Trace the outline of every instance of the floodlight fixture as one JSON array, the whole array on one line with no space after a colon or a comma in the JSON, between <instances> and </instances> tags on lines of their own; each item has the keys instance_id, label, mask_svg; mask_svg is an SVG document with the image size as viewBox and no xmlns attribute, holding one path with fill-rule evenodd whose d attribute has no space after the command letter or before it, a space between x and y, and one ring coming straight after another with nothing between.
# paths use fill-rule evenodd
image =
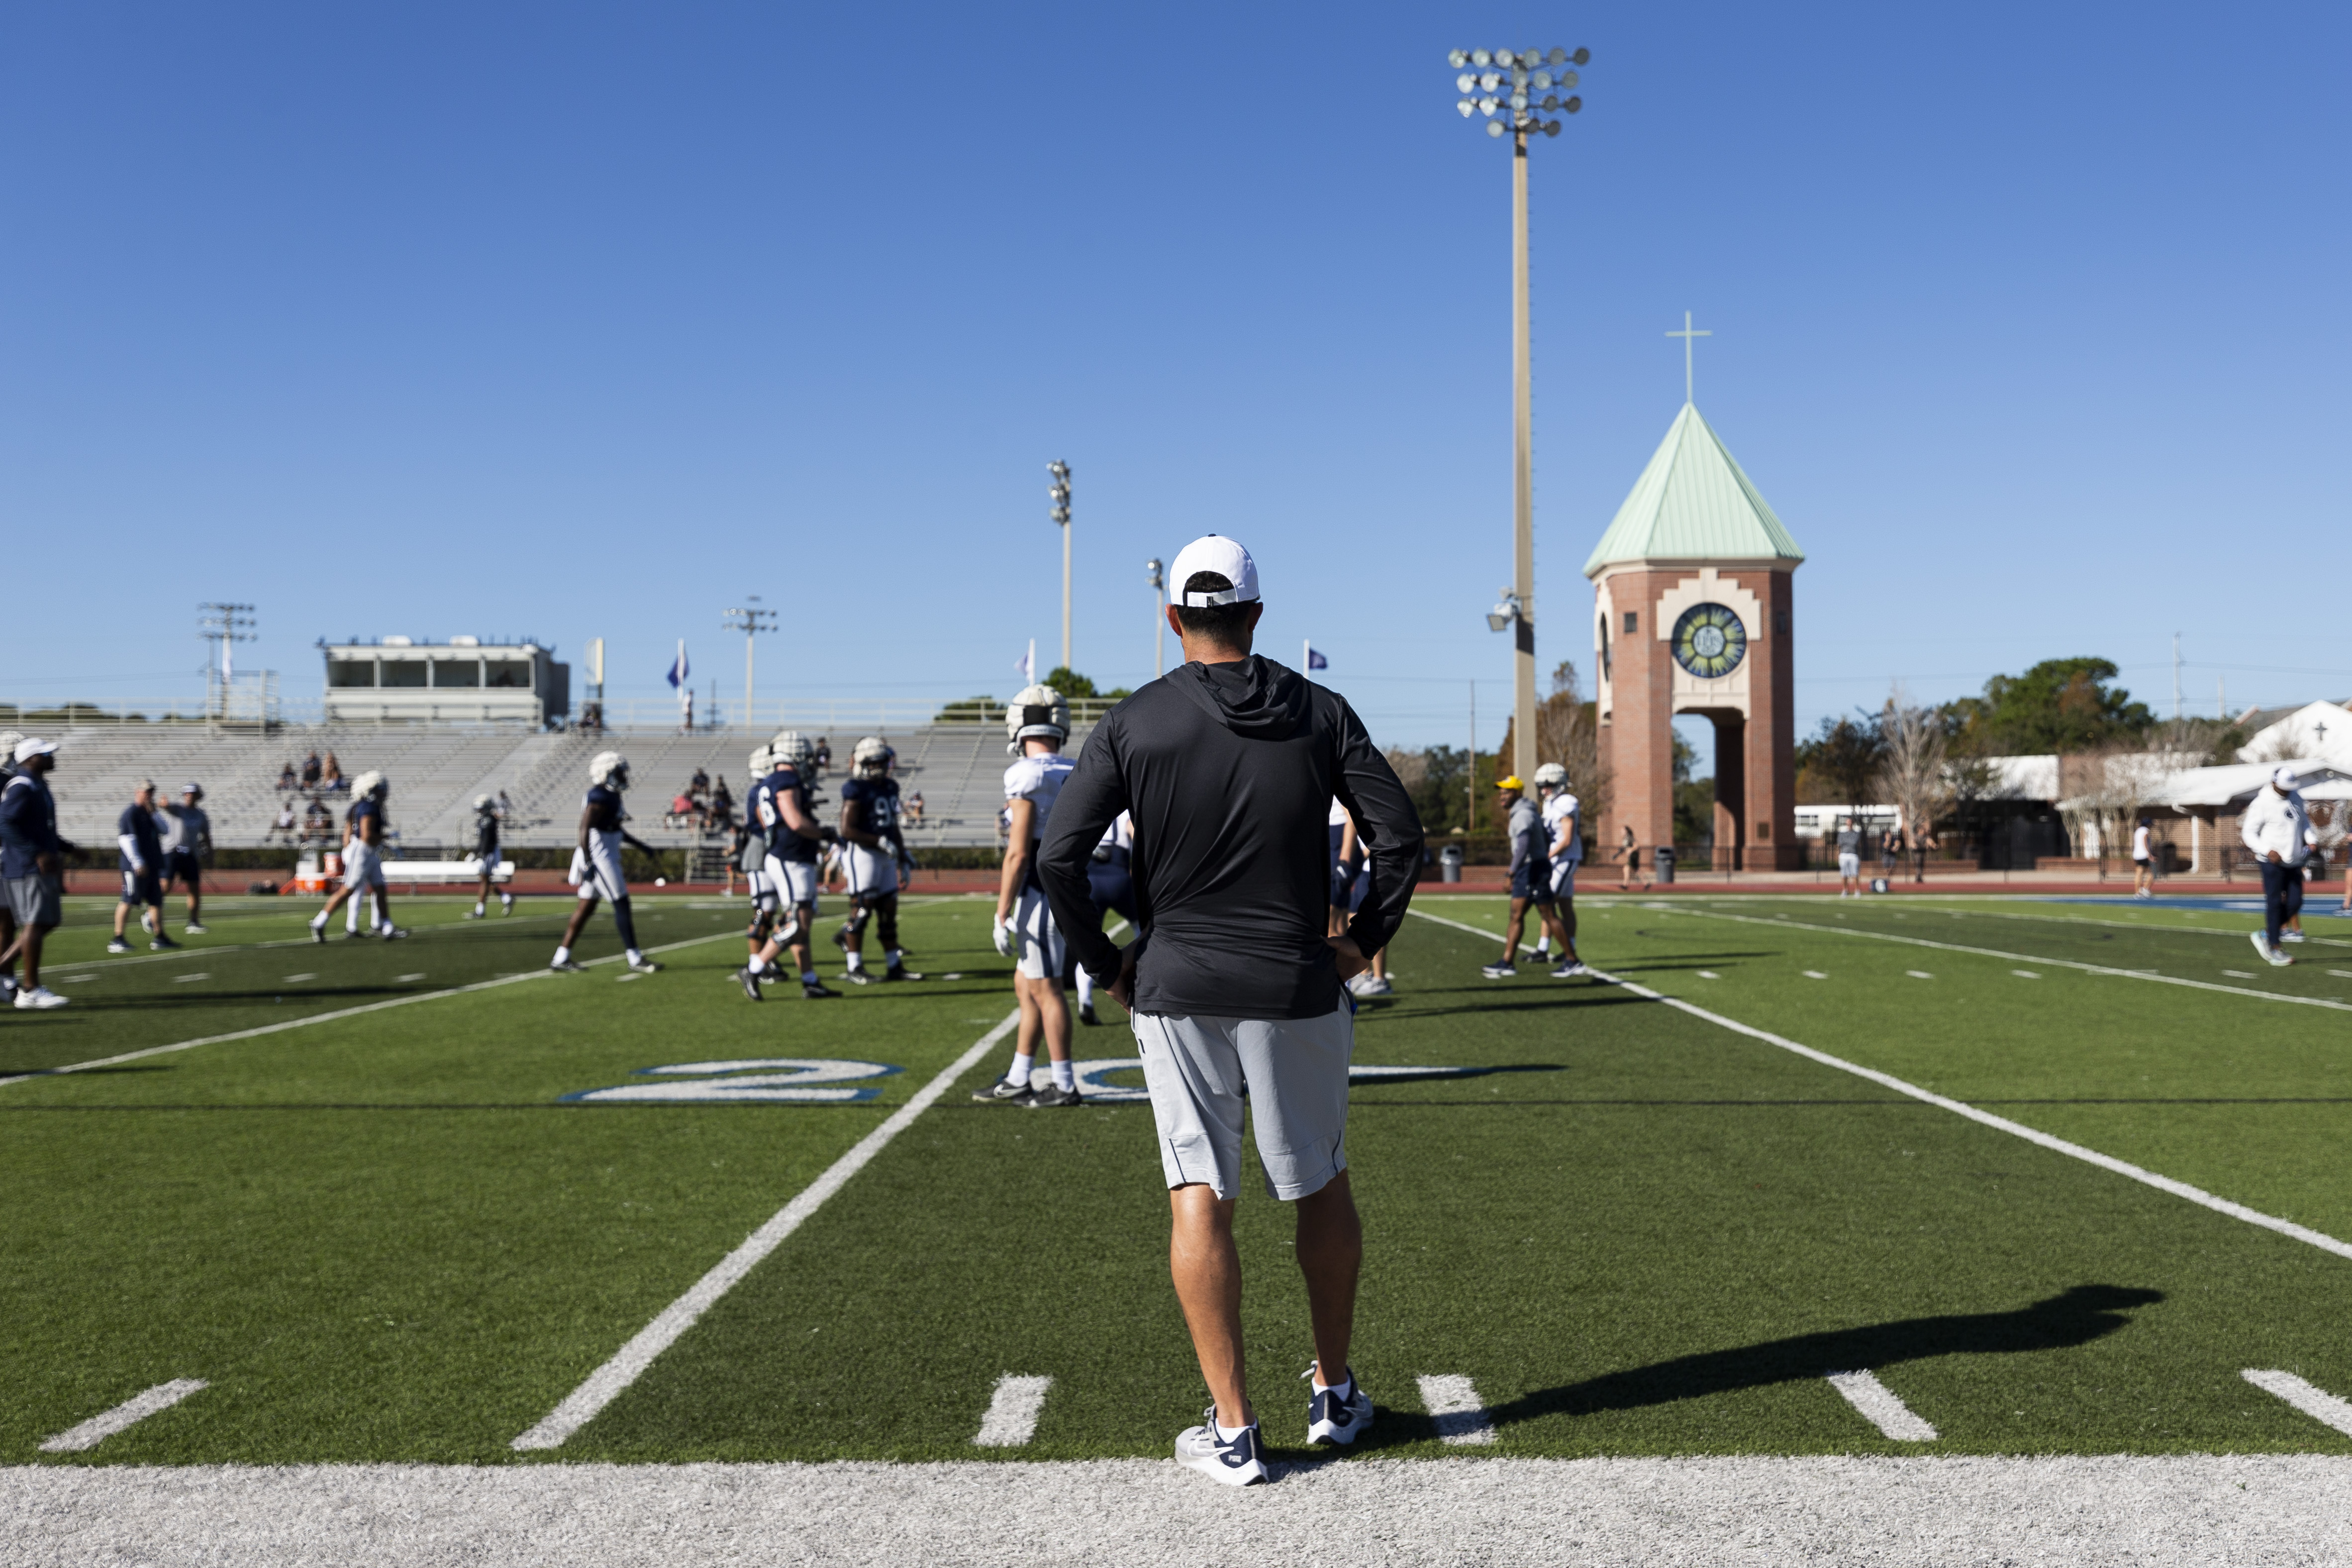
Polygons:
<instances>
[{"instance_id":1,"label":"floodlight fixture","mask_svg":"<svg viewBox=\"0 0 2352 1568\"><path fill-rule=\"evenodd\" d=\"M1484 49L1470 51L1470 60L1476 66L1484 68L1492 63L1492 58L1489 52Z\"/></svg>"},{"instance_id":2,"label":"floodlight fixture","mask_svg":"<svg viewBox=\"0 0 2352 1568\"><path fill-rule=\"evenodd\" d=\"M1486 131L1490 137L1498 139L1505 134L1505 128L1499 121L1490 121L1486 127ZM1491 115L1494 111L1491 108L1486 111Z\"/></svg>"},{"instance_id":3,"label":"floodlight fixture","mask_svg":"<svg viewBox=\"0 0 2352 1568\"><path fill-rule=\"evenodd\" d=\"M1457 69L1469 63L1470 56L1466 51L1456 49L1448 52L1448 64Z\"/></svg>"},{"instance_id":4,"label":"floodlight fixture","mask_svg":"<svg viewBox=\"0 0 2352 1568\"><path fill-rule=\"evenodd\" d=\"M1580 47L1570 58L1570 62L1580 67L1589 63L1591 57L1590 49Z\"/></svg>"},{"instance_id":5,"label":"floodlight fixture","mask_svg":"<svg viewBox=\"0 0 2352 1568\"><path fill-rule=\"evenodd\" d=\"M1555 123L1543 117L1562 111L1571 115L1581 110L1580 98L1560 96L1579 84L1577 72L1563 68L1571 62L1581 64L1590 59L1590 50L1555 47L1549 50L1453 50L1447 55L1450 64L1465 60L1481 68L1467 71L1455 63L1456 111L1467 120L1475 110L1488 119L1487 134L1498 140L1507 130L1514 133L1522 151L1528 135L1557 136Z\"/></svg>"},{"instance_id":6,"label":"floodlight fixture","mask_svg":"<svg viewBox=\"0 0 2352 1568\"><path fill-rule=\"evenodd\" d=\"M1486 617L1491 631L1498 633L1508 630L1521 616L1520 602L1517 595L1509 588L1501 589L1498 601Z\"/></svg>"}]
</instances>

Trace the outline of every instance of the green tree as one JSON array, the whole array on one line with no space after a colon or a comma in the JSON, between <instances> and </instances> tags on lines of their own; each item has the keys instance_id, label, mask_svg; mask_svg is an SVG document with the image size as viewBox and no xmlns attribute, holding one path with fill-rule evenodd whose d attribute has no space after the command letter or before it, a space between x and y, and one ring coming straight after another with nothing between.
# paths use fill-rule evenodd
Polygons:
<instances>
[{"instance_id":1,"label":"green tree","mask_svg":"<svg viewBox=\"0 0 2352 1568\"><path fill-rule=\"evenodd\" d=\"M1878 780L1886 759L1886 744L1876 716L1865 715L1857 718L1824 719L1815 735L1798 743L1795 749L1799 801L1806 804L1873 805Z\"/></svg>"},{"instance_id":2,"label":"green tree","mask_svg":"<svg viewBox=\"0 0 2352 1568\"><path fill-rule=\"evenodd\" d=\"M1045 675L1042 683L1057 690L1066 699L1093 698L1100 695L1091 679L1066 667L1055 667Z\"/></svg>"},{"instance_id":3,"label":"green tree","mask_svg":"<svg viewBox=\"0 0 2352 1568\"><path fill-rule=\"evenodd\" d=\"M1997 675L1986 683L1982 697L1959 699L1947 709L1958 735L1957 751L1972 755L2008 755L2080 752L2141 738L2158 721L2146 704L2133 700L2127 690L2111 684L2119 672L2114 662L2095 657L2044 660L2018 676Z\"/></svg>"}]
</instances>

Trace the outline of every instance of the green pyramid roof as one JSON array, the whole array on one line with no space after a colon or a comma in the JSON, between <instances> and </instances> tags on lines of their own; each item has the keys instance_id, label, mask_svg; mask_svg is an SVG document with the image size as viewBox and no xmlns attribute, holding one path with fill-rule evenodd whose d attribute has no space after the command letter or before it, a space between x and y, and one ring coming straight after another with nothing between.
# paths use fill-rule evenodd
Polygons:
<instances>
[{"instance_id":1,"label":"green pyramid roof","mask_svg":"<svg viewBox=\"0 0 2352 1568\"><path fill-rule=\"evenodd\" d=\"M1686 402L1583 567L1584 574L1593 576L1609 564L1648 559L1678 558L1803 561L1803 552L1695 405Z\"/></svg>"}]
</instances>

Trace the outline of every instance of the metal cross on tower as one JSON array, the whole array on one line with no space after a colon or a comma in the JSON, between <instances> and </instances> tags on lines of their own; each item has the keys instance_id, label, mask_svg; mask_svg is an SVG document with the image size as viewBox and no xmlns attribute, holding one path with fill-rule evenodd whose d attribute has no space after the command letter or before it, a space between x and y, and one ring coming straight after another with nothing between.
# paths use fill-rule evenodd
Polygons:
<instances>
[{"instance_id":1,"label":"metal cross on tower","mask_svg":"<svg viewBox=\"0 0 2352 1568\"><path fill-rule=\"evenodd\" d=\"M1663 335L1684 339L1685 353L1685 404L1693 403L1693 338L1712 335L1710 330L1694 330L1692 323L1692 313L1686 310L1685 328L1678 331L1669 331Z\"/></svg>"}]
</instances>

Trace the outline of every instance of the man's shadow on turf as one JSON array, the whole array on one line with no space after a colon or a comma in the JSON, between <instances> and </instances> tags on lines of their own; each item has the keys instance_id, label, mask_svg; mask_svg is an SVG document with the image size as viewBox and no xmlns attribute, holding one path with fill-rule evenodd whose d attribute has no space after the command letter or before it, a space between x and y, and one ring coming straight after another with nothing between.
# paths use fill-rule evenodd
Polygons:
<instances>
[{"instance_id":1,"label":"man's shadow on turf","mask_svg":"<svg viewBox=\"0 0 2352 1568\"><path fill-rule=\"evenodd\" d=\"M1806 1334L1739 1348L1696 1354L1533 1393L1486 1412L1496 1427L1552 1415L1574 1416L1644 1408L1694 1398L1790 1382L1817 1380L1832 1372L1879 1369L1909 1361L1952 1354L2019 1352L2080 1346L2113 1333L2129 1322L2124 1310L2161 1301L2165 1295L2154 1289L2094 1284L2078 1286L2015 1311L1929 1317ZM1366 1447L1423 1440L1435 1434L1432 1417L1399 1411L1384 1431L1376 1426Z\"/></svg>"}]
</instances>

